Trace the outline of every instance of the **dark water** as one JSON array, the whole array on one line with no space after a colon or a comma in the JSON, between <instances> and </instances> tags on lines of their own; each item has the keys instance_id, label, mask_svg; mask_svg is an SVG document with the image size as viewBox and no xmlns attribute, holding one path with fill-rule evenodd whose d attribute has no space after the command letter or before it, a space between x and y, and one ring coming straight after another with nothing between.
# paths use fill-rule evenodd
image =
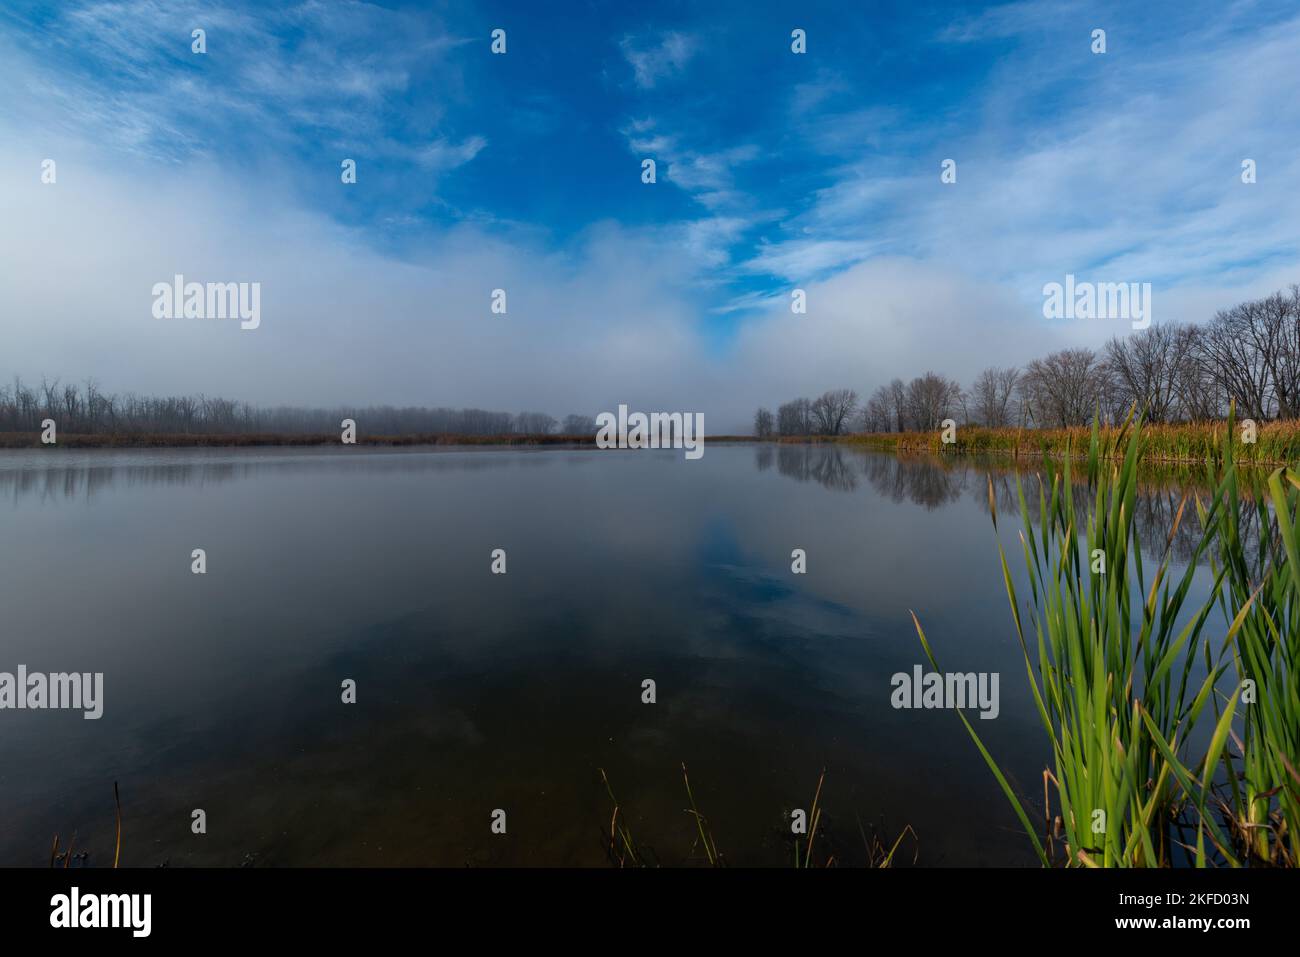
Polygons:
<instances>
[{"instance_id":1,"label":"dark water","mask_svg":"<svg viewBox=\"0 0 1300 957\"><path fill-rule=\"evenodd\" d=\"M612 805L597 770L605 768L636 841L664 865L699 860L680 767L686 762L696 800L729 864L788 864L790 811L808 807L824 767L822 850L845 864L863 864L873 834L888 843L909 824L920 838L899 853L929 866L1032 864L1024 834L954 713L892 708L890 676L924 661L908 610L919 615L945 671L1000 672L1000 716L974 723L1017 785L1041 809L1042 769L1051 760L1031 702L998 568L983 465L946 466L830 447L709 446L703 459L685 462L681 451L509 450L423 451L332 450L0 452L0 670L104 672L104 717L92 722L71 711L0 711L0 865L47 865L54 834L90 853L90 867L112 863L115 780L123 804L124 865L604 865ZM1007 516L1002 533L1014 564L1018 522ZM191 575L191 549L207 550L208 574ZM1145 503L1155 526L1171 507L1157 495ZM507 549L507 575L490 573L492 549ZM791 549L807 551L807 575L791 574ZM207 812L207 834L190 833L194 808ZM340 702L342 680L357 682L357 704ZM496 808L507 813L506 835L489 830ZM657 682L657 703L641 703L645 678Z\"/></svg>"}]
</instances>

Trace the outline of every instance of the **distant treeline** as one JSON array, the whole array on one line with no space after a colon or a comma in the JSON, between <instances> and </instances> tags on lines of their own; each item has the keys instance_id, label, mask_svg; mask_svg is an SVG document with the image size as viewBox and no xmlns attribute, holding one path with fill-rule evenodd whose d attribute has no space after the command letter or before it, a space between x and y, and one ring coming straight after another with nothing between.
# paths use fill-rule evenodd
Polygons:
<instances>
[{"instance_id":1,"label":"distant treeline","mask_svg":"<svg viewBox=\"0 0 1300 957\"><path fill-rule=\"evenodd\" d=\"M1205 422L1224 418L1235 399L1238 416L1263 421L1300 418L1300 285L1220 312L1206 325L1168 323L1113 339L1100 350L1067 348L1019 367L990 367L981 372L969 387L930 371L905 383L900 377L874 390L863 402L854 389L832 390L815 399L797 398L780 406L775 414L761 407L754 416L755 435L833 435L856 431L875 433L936 430L944 420L987 427L1064 428L1087 425L1099 410L1103 422L1120 422L1135 403L1152 423Z\"/></svg>"},{"instance_id":2,"label":"distant treeline","mask_svg":"<svg viewBox=\"0 0 1300 957\"><path fill-rule=\"evenodd\" d=\"M359 433L384 436L449 434L470 436L539 435L595 435L595 416L569 415L562 422L545 413L529 412L514 413L474 409L376 406L371 407L303 408L285 406L264 408L228 399L201 395L161 397L103 393L92 380L80 386L45 380L38 386L29 386L16 377L11 385L0 386L0 432L38 432L44 419L54 419L61 434L254 435L317 435L338 432L343 418L355 419Z\"/></svg>"}]
</instances>

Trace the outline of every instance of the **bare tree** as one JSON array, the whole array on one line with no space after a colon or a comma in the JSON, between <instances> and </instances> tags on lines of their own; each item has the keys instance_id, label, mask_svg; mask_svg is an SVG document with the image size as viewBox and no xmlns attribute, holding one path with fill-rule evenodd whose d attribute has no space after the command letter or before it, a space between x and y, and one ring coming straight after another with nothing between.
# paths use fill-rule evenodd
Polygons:
<instances>
[{"instance_id":1,"label":"bare tree","mask_svg":"<svg viewBox=\"0 0 1300 957\"><path fill-rule=\"evenodd\" d=\"M828 435L839 435L843 430L846 423L857 409L857 393L850 389L828 390L810 405L813 429L819 434Z\"/></svg>"},{"instance_id":2,"label":"bare tree","mask_svg":"<svg viewBox=\"0 0 1300 957\"><path fill-rule=\"evenodd\" d=\"M1273 366L1276 393L1278 398L1280 415L1287 418L1300 417L1300 284L1290 286L1290 296L1283 299L1281 315L1277 318L1279 323L1277 360Z\"/></svg>"},{"instance_id":3,"label":"bare tree","mask_svg":"<svg viewBox=\"0 0 1300 957\"><path fill-rule=\"evenodd\" d=\"M864 430L868 432L888 432L892 430L893 426L892 404L888 387L883 386L875 390L864 405L862 411L862 425Z\"/></svg>"},{"instance_id":4,"label":"bare tree","mask_svg":"<svg viewBox=\"0 0 1300 957\"><path fill-rule=\"evenodd\" d=\"M1260 419L1278 417L1293 418L1300 414L1300 289L1293 286L1289 295L1277 293L1263 299L1246 302L1217 313L1199 337L1203 366L1227 395L1236 401L1243 414Z\"/></svg>"},{"instance_id":5,"label":"bare tree","mask_svg":"<svg viewBox=\"0 0 1300 957\"><path fill-rule=\"evenodd\" d=\"M1117 405L1126 409L1134 404L1143 411L1146 419L1155 422L1169 422L1184 418L1181 401L1186 392L1180 378L1188 372L1195 345L1194 337L1186 335L1182 326L1170 324L1153 326L1125 337L1113 337L1105 348L1106 367L1116 393Z\"/></svg>"},{"instance_id":6,"label":"bare tree","mask_svg":"<svg viewBox=\"0 0 1300 957\"><path fill-rule=\"evenodd\" d=\"M962 393L960 386L954 381L933 372L928 372L914 379L907 386L905 403L910 426L919 431L929 431L939 428L942 422L958 411Z\"/></svg>"},{"instance_id":7,"label":"bare tree","mask_svg":"<svg viewBox=\"0 0 1300 957\"><path fill-rule=\"evenodd\" d=\"M59 380L55 379L52 383L43 378L41 386L41 396L43 403L43 409L48 413L57 415L59 408L59 403L58 388Z\"/></svg>"},{"instance_id":8,"label":"bare tree","mask_svg":"<svg viewBox=\"0 0 1300 957\"><path fill-rule=\"evenodd\" d=\"M887 387L894 418L894 431L901 432L905 431L910 425L907 418L907 390L901 378L894 378Z\"/></svg>"},{"instance_id":9,"label":"bare tree","mask_svg":"<svg viewBox=\"0 0 1300 957\"><path fill-rule=\"evenodd\" d=\"M811 434L813 427L812 420L811 401L805 398L799 398L783 404L778 408L777 417L777 429L779 434L790 436Z\"/></svg>"},{"instance_id":10,"label":"bare tree","mask_svg":"<svg viewBox=\"0 0 1300 957\"><path fill-rule=\"evenodd\" d=\"M1175 378L1180 418L1190 421L1209 421L1226 417L1229 401L1228 394L1220 378L1214 372L1213 363L1207 360L1203 338L1206 332L1199 326L1179 325L1176 333L1182 341L1176 348L1179 363Z\"/></svg>"},{"instance_id":11,"label":"bare tree","mask_svg":"<svg viewBox=\"0 0 1300 957\"><path fill-rule=\"evenodd\" d=\"M1093 350L1085 348L1072 348L1053 353L1043 359L1031 361L1026 367L1020 381L1020 386L1034 423L1039 427L1063 427L1088 424L1107 396L1108 376L1104 364Z\"/></svg>"},{"instance_id":12,"label":"bare tree","mask_svg":"<svg viewBox=\"0 0 1300 957\"><path fill-rule=\"evenodd\" d=\"M1015 367L990 367L982 371L976 379L970 391L970 400L973 414L978 423L990 428L1002 428L1013 424L1016 410L1013 404L1013 399L1020 376L1019 370Z\"/></svg>"},{"instance_id":13,"label":"bare tree","mask_svg":"<svg viewBox=\"0 0 1300 957\"><path fill-rule=\"evenodd\" d=\"M591 416L575 414L570 414L565 417L561 430L564 435L594 435L597 431L596 419Z\"/></svg>"},{"instance_id":14,"label":"bare tree","mask_svg":"<svg viewBox=\"0 0 1300 957\"><path fill-rule=\"evenodd\" d=\"M774 418L772 412L768 409L764 408L760 408L755 412L754 425L754 435L760 438L768 438L774 433Z\"/></svg>"}]
</instances>

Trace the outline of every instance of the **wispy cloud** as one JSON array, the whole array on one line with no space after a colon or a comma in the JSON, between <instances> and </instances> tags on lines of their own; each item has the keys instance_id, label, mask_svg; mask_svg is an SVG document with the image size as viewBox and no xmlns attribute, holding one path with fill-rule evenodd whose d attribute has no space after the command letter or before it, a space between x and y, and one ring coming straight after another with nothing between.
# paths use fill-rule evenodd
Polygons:
<instances>
[{"instance_id":1,"label":"wispy cloud","mask_svg":"<svg viewBox=\"0 0 1300 957\"><path fill-rule=\"evenodd\" d=\"M948 24L940 34L941 41L953 43L967 43L1011 38L1030 33L1039 33L1056 28L1063 19L1088 8L1076 0L1017 0L1017 2L999 4L969 15L960 17Z\"/></svg>"},{"instance_id":2,"label":"wispy cloud","mask_svg":"<svg viewBox=\"0 0 1300 957\"><path fill-rule=\"evenodd\" d=\"M420 116L410 116L400 99L410 94L416 76L439 75L446 90L458 88L455 62L446 55L464 42L430 19L366 4L328 4L313 0L284 7L247 8L232 4L141 0L106 0L60 9L54 21L38 30L8 32L11 55L0 73L8 83L33 95L9 102L9 113L17 120L51 122L136 154L175 162L194 155L220 155L255 139L278 144L281 149L313 149L320 143L390 142L438 120L443 103L423 103ZM191 52L192 30L205 30L207 53Z\"/></svg>"},{"instance_id":3,"label":"wispy cloud","mask_svg":"<svg viewBox=\"0 0 1300 957\"><path fill-rule=\"evenodd\" d=\"M416 152L415 157L420 166L433 171L442 172L451 170L470 162L487 144L486 139L480 136L471 136L457 144L445 139L439 139L420 148Z\"/></svg>"},{"instance_id":4,"label":"wispy cloud","mask_svg":"<svg viewBox=\"0 0 1300 957\"><path fill-rule=\"evenodd\" d=\"M699 44L695 38L675 30L647 37L625 36L619 45L625 58L633 70L634 81L639 88L648 90L656 86L660 81L680 74L697 51Z\"/></svg>"},{"instance_id":5,"label":"wispy cloud","mask_svg":"<svg viewBox=\"0 0 1300 957\"><path fill-rule=\"evenodd\" d=\"M1300 126L1300 75L1284 66L1300 58L1300 18L1275 24L1268 32L1220 35L1211 27L1138 60L1093 58L1084 44L1074 51L1076 71L1087 77L1049 116L1023 112L1059 80L1054 68L1035 69L1040 59L1060 56L1037 48L1007 58L1005 68L980 96L991 110L1014 104L1022 113L1013 124L934 125L903 154L885 149L840 167L803 213L783 223L784 236L770 237L744 267L790 278L798 271L849 265L866 252L913 255L1036 295L1043 281L1067 271L1101 270L1117 280L1150 280L1166 286L1234 272L1246 262L1269 267L1279 255L1295 263L1300 247L1294 224L1300 213L1300 194L1281 185L1300 178L1300 159L1290 147ZM1240 163L1253 157L1269 175L1249 187L1240 181ZM947 157L958 161L958 183L940 183L940 162ZM1027 3L997 16L1031 18L1043 9Z\"/></svg>"}]
</instances>

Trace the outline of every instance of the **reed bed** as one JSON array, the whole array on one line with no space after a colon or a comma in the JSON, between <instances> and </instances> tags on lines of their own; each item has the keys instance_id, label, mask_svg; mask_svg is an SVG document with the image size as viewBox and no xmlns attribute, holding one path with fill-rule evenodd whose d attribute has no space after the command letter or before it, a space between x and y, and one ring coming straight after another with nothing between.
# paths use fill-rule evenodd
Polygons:
<instances>
[{"instance_id":1,"label":"reed bed","mask_svg":"<svg viewBox=\"0 0 1300 957\"><path fill-rule=\"evenodd\" d=\"M1285 467L1266 477L1240 471L1232 417L1220 429L1218 454L1207 457L1208 502L1192 499L1200 537L1181 575L1174 572L1170 545L1180 522L1191 520L1188 492L1182 499L1170 537L1153 569L1144 568L1134 520L1138 461L1148 437L1140 423L1090 432L1086 462L1090 506L1077 511L1070 444L1058 464L1049 458L1039 490L1037 529L1030 520L1030 505L1017 478L1022 546L1029 587L1026 618L999 538L998 555L1027 677L1053 759L1044 774L1044 818L1041 838L1022 801L963 713L957 712L1018 817L1042 864L1080 866L1296 866L1300 856L1300 556L1297 552L1300 479ZM1259 511L1261 533L1248 550L1239 527L1243 500ZM1196 568L1209 568L1213 583L1203 601L1191 599ZM922 647L937 671L940 666L919 620L912 616ZM998 515L990 484L990 508L996 533ZM1052 790L1059 813L1052 817Z\"/></svg>"},{"instance_id":2,"label":"reed bed","mask_svg":"<svg viewBox=\"0 0 1300 957\"><path fill-rule=\"evenodd\" d=\"M1061 429L990 429L971 426L958 426L953 444L943 444L940 432L869 433L838 437L845 443L898 452L928 452L938 454L996 454L1037 458L1060 458L1066 455L1082 456L1090 444L1091 430L1085 427ZM1166 425L1145 425L1140 431L1138 457L1141 462L1225 464L1225 421ZM1244 442L1240 423L1231 430L1233 459L1242 466L1293 466L1300 462L1300 421L1289 420L1257 424L1254 443ZM1106 456L1121 456L1127 447L1117 439L1125 433L1125 426L1100 428L1101 450Z\"/></svg>"},{"instance_id":3,"label":"reed bed","mask_svg":"<svg viewBox=\"0 0 1300 957\"><path fill-rule=\"evenodd\" d=\"M1266 479L1245 473L1241 478L1229 467L1227 496L1236 503L1239 484L1249 484L1261 527L1270 533L1258 536L1251 554L1240 528L1240 513L1233 509L1223 510L1217 530L1218 549L1215 563L1226 584L1220 598L1225 614L1234 613L1235 638L1228 647L1243 698L1243 720L1229 731L1237 753L1224 749L1225 780L1217 785L1206 776L1201 788L1215 790L1212 797L1242 854L1248 860L1295 867L1300 861L1300 575L1300 477L1291 470L1279 469Z\"/></svg>"}]
</instances>

